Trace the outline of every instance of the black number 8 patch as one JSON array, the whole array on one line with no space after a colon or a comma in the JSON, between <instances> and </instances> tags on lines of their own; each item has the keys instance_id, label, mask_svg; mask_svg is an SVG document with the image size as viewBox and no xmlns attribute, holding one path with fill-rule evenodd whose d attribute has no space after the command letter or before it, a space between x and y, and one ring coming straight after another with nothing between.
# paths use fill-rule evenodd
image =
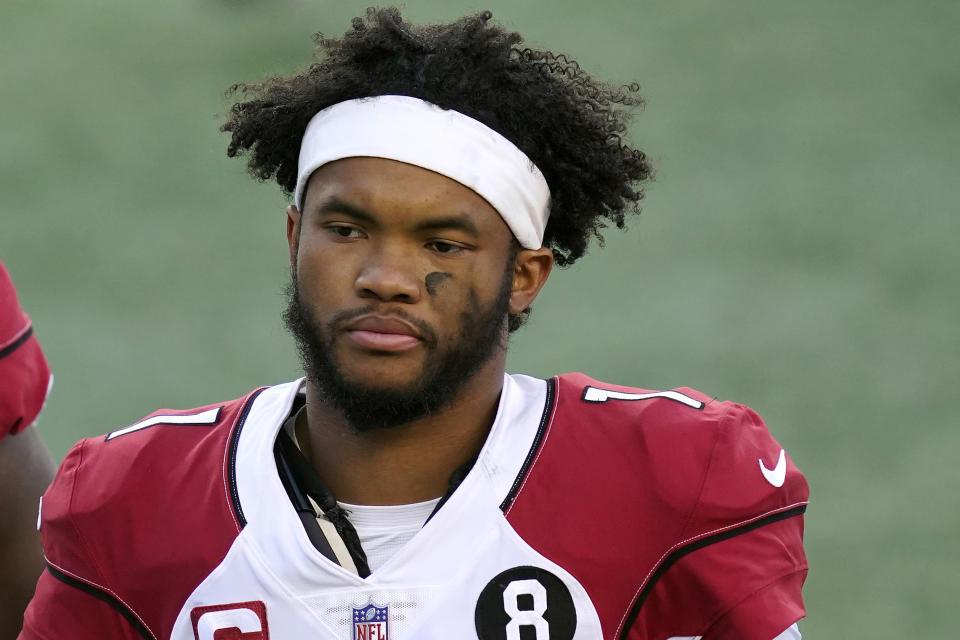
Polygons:
<instances>
[{"instance_id":1,"label":"black number 8 patch","mask_svg":"<svg viewBox=\"0 0 960 640\"><path fill-rule=\"evenodd\" d=\"M475 625L479 640L572 640L576 627L576 611L569 589L557 576L541 568L530 566L520 566L504 571L491 580L480 593L475 610Z\"/></svg>"}]
</instances>

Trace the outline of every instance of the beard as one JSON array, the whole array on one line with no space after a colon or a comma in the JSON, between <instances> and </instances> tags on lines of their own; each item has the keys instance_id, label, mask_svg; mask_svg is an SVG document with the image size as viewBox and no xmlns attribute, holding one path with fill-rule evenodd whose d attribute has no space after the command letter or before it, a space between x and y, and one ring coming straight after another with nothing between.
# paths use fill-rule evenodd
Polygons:
<instances>
[{"instance_id":1,"label":"beard","mask_svg":"<svg viewBox=\"0 0 960 640\"><path fill-rule=\"evenodd\" d=\"M436 333L431 327L397 309L391 312L415 325L423 337L423 346L426 352L422 373L411 383L401 387L374 386L348 379L333 355L332 343L336 328L357 317L375 312L374 305L338 313L325 326L318 322L311 309L302 302L295 271L287 290L287 306L283 316L285 324L295 339L307 379L314 384L324 401L340 412L357 433L394 427L434 413L449 403L466 382L499 351L506 347L506 321L508 316L513 272L511 261L495 300L486 308L481 307L474 292L470 292L468 303L460 315L455 339L444 350L439 348Z\"/></svg>"}]
</instances>

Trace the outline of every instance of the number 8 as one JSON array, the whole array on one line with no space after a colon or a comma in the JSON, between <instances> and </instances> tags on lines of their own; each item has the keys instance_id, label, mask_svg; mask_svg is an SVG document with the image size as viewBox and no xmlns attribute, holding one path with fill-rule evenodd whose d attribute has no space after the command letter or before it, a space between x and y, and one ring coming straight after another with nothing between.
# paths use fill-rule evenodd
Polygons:
<instances>
[{"instance_id":1,"label":"number 8","mask_svg":"<svg viewBox=\"0 0 960 640\"><path fill-rule=\"evenodd\" d=\"M549 623L542 617L547 609L547 592L544 586L536 579L526 579L511 581L504 590L503 595L504 612L511 618L506 627L506 640L521 640L520 626L531 626L535 628L536 640L549 640ZM531 596L533 600L533 608L524 610L519 609L519 598L523 595Z\"/></svg>"}]
</instances>

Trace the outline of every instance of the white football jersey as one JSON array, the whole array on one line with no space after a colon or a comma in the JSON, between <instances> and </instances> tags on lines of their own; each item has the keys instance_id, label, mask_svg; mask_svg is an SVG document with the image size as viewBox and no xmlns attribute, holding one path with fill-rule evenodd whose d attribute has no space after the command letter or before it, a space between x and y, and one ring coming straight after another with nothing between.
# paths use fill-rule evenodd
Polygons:
<instances>
[{"instance_id":1,"label":"white football jersey","mask_svg":"<svg viewBox=\"0 0 960 640\"><path fill-rule=\"evenodd\" d=\"M600 384L576 373L548 380L506 375L496 419L473 467L448 499L413 537L366 578L328 558L311 542L279 472L275 446L280 428L290 415L301 381L258 390L239 400L187 411L161 411L104 437L84 440L72 450L44 498L41 530L49 567L28 610L22 638L138 638L184 640L448 640L560 640L704 638L770 640L804 614L799 592L807 569L801 539L807 483L749 408L715 401L692 390L647 391Z\"/></svg>"}]
</instances>

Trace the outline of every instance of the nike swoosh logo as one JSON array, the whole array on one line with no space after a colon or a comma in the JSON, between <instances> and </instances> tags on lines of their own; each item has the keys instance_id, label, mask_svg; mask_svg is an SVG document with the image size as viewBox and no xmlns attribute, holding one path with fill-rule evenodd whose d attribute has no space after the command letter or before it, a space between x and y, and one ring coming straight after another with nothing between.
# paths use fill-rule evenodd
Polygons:
<instances>
[{"instance_id":1,"label":"nike swoosh logo","mask_svg":"<svg viewBox=\"0 0 960 640\"><path fill-rule=\"evenodd\" d=\"M762 458L758 459L761 471L765 479L773 486L778 488L784 485L786 473L786 464L785 451L781 449L777 463L773 469L769 469L765 466Z\"/></svg>"}]
</instances>

